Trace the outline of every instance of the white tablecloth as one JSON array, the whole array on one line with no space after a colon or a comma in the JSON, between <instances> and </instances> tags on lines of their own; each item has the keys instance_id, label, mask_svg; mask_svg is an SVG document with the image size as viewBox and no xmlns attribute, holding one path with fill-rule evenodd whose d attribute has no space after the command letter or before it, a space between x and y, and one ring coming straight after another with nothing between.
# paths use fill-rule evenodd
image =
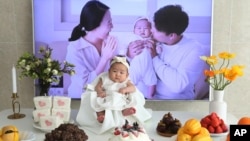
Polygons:
<instances>
[{"instance_id":1,"label":"white tablecloth","mask_svg":"<svg viewBox=\"0 0 250 141\"><path fill-rule=\"evenodd\" d=\"M194 118L200 119L204 117L204 116L208 114L207 112L197 112L177 111L153 111L153 115L152 119L146 122L144 126L146 130L150 137L156 141L174 141L174 138L165 137L161 136L156 133L156 127L158 122L162 119L163 115L169 112L171 112L173 117L179 119L183 125L187 119ZM36 141L43 141L45 136L45 132L33 127L34 122L33 124L32 113L33 109L21 109L21 113L26 114L25 118L12 120L13 119L8 119L7 116L13 114L12 110L11 109L7 109L0 112L0 128L6 125L15 125L21 131L31 131L35 133L36 135ZM87 130L84 130L88 136L89 137L88 141L108 141L108 138L112 135L107 133L108 134L97 135ZM231 114L227 113L227 123L230 124L236 124L238 120L236 117ZM213 141L225 141L225 136L220 136L222 137L213 137ZM75 121L76 116L78 111L76 110L72 110L71 114L71 118Z\"/></svg>"}]
</instances>

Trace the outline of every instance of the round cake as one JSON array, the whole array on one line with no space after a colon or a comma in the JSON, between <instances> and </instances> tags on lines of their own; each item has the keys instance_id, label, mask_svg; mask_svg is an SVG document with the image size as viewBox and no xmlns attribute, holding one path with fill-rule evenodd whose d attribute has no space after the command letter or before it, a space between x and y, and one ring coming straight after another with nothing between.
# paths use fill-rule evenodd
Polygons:
<instances>
[{"instance_id":1,"label":"round cake","mask_svg":"<svg viewBox=\"0 0 250 141\"><path fill-rule=\"evenodd\" d=\"M43 141L87 141L88 137L85 133L84 130L78 128L78 126L74 124L68 123L64 123L66 124L61 124L61 125L50 132L45 134L45 140Z\"/></svg>"},{"instance_id":2,"label":"round cake","mask_svg":"<svg viewBox=\"0 0 250 141\"><path fill-rule=\"evenodd\" d=\"M126 120L125 124L121 127L119 127L115 128L113 136L111 138L110 137L108 141L152 141L147 134L143 128L139 126L137 122L134 122L133 125L129 125L128 121Z\"/></svg>"},{"instance_id":3,"label":"round cake","mask_svg":"<svg viewBox=\"0 0 250 141\"><path fill-rule=\"evenodd\" d=\"M170 137L176 134L177 134L178 129L181 127L181 123L178 119L174 118L173 117L171 113L170 112L166 114L165 114L158 124L156 129L158 134L164 136Z\"/></svg>"}]
</instances>

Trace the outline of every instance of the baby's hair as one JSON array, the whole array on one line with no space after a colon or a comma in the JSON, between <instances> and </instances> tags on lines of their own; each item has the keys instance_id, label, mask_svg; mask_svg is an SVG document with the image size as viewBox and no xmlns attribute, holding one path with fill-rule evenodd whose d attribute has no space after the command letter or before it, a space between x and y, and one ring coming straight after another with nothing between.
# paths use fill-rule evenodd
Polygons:
<instances>
[{"instance_id":1,"label":"baby's hair","mask_svg":"<svg viewBox=\"0 0 250 141\"><path fill-rule=\"evenodd\" d=\"M130 62L128 60L125 55L115 55L118 57L122 57L126 58L126 61L130 67ZM111 59L110 63L114 60L112 59Z\"/></svg>"},{"instance_id":2,"label":"baby's hair","mask_svg":"<svg viewBox=\"0 0 250 141\"><path fill-rule=\"evenodd\" d=\"M139 17L139 18L135 20L133 26L134 24L134 28L135 28L135 24L136 25L138 21L144 20L147 21L147 22L151 29L152 25L150 21L147 17Z\"/></svg>"}]
</instances>

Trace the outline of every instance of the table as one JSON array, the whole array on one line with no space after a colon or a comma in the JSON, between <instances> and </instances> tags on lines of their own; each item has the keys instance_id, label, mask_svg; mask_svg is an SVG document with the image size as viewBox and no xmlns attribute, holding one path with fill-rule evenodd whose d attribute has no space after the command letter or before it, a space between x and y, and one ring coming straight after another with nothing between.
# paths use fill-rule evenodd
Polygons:
<instances>
[{"instance_id":1,"label":"table","mask_svg":"<svg viewBox=\"0 0 250 141\"><path fill-rule=\"evenodd\" d=\"M162 119L163 115L169 112L171 112L173 117L179 119L183 125L187 119L194 118L200 119L204 117L204 116L208 114L207 112L198 112L178 111L152 111L152 113L153 117L142 126L145 127L145 128L150 137L156 141L174 141L174 138L170 138L161 136L156 133L156 127L158 122ZM31 109L21 109L21 113L26 114L25 118L12 120L13 119L8 119L7 116L13 114L12 110L10 109L4 110L0 112L0 127L2 127L6 125L14 125L21 131L31 131L35 133L36 135L36 141L43 141L46 134L42 131L33 127L33 123L32 114L33 109L29 108ZM107 134L97 135L87 130L84 130L88 136L89 137L88 141L107 141L111 134ZM238 120L235 116L229 113L227 115L227 123L230 124L236 124ZM71 118L75 120L78 110L71 110ZM213 141L225 141L225 136L221 137L213 137Z\"/></svg>"}]
</instances>

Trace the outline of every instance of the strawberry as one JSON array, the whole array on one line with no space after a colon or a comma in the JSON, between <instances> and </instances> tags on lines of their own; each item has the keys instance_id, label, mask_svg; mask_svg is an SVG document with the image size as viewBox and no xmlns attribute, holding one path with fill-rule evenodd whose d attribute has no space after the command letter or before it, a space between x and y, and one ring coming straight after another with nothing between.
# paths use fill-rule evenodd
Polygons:
<instances>
[{"instance_id":1,"label":"strawberry","mask_svg":"<svg viewBox=\"0 0 250 141\"><path fill-rule=\"evenodd\" d=\"M203 119L206 124L210 124L211 123L211 119L208 117L207 117L203 118Z\"/></svg>"},{"instance_id":2,"label":"strawberry","mask_svg":"<svg viewBox=\"0 0 250 141\"><path fill-rule=\"evenodd\" d=\"M223 131L223 132L227 132L228 130L228 126L227 128L226 123L225 125L224 123L220 125Z\"/></svg>"},{"instance_id":3,"label":"strawberry","mask_svg":"<svg viewBox=\"0 0 250 141\"><path fill-rule=\"evenodd\" d=\"M213 112L210 114L210 118L213 119L218 119L219 118L217 114L214 112Z\"/></svg>"},{"instance_id":4,"label":"strawberry","mask_svg":"<svg viewBox=\"0 0 250 141\"><path fill-rule=\"evenodd\" d=\"M215 130L215 133L223 133L223 129L219 126L217 126Z\"/></svg>"},{"instance_id":5,"label":"strawberry","mask_svg":"<svg viewBox=\"0 0 250 141\"><path fill-rule=\"evenodd\" d=\"M114 135L120 135L121 132L119 130L115 130L114 133Z\"/></svg>"},{"instance_id":6,"label":"strawberry","mask_svg":"<svg viewBox=\"0 0 250 141\"><path fill-rule=\"evenodd\" d=\"M220 125L220 120L216 119L214 119L211 121L211 125L214 127L216 127Z\"/></svg>"},{"instance_id":7,"label":"strawberry","mask_svg":"<svg viewBox=\"0 0 250 141\"><path fill-rule=\"evenodd\" d=\"M223 119L220 119L220 123L223 124L225 124Z\"/></svg>"},{"instance_id":8,"label":"strawberry","mask_svg":"<svg viewBox=\"0 0 250 141\"><path fill-rule=\"evenodd\" d=\"M201 122L201 126L205 128L209 127L207 126L209 125L203 122Z\"/></svg>"},{"instance_id":9,"label":"strawberry","mask_svg":"<svg viewBox=\"0 0 250 141\"><path fill-rule=\"evenodd\" d=\"M214 127L210 125L211 126L207 126L209 127L207 128L210 133L215 133L215 128Z\"/></svg>"},{"instance_id":10,"label":"strawberry","mask_svg":"<svg viewBox=\"0 0 250 141\"><path fill-rule=\"evenodd\" d=\"M123 133L122 131L122 137L128 137L129 136L128 132L124 131Z\"/></svg>"},{"instance_id":11,"label":"strawberry","mask_svg":"<svg viewBox=\"0 0 250 141\"><path fill-rule=\"evenodd\" d=\"M139 134L139 132L138 131L132 131L132 134L136 136L137 138Z\"/></svg>"}]
</instances>

